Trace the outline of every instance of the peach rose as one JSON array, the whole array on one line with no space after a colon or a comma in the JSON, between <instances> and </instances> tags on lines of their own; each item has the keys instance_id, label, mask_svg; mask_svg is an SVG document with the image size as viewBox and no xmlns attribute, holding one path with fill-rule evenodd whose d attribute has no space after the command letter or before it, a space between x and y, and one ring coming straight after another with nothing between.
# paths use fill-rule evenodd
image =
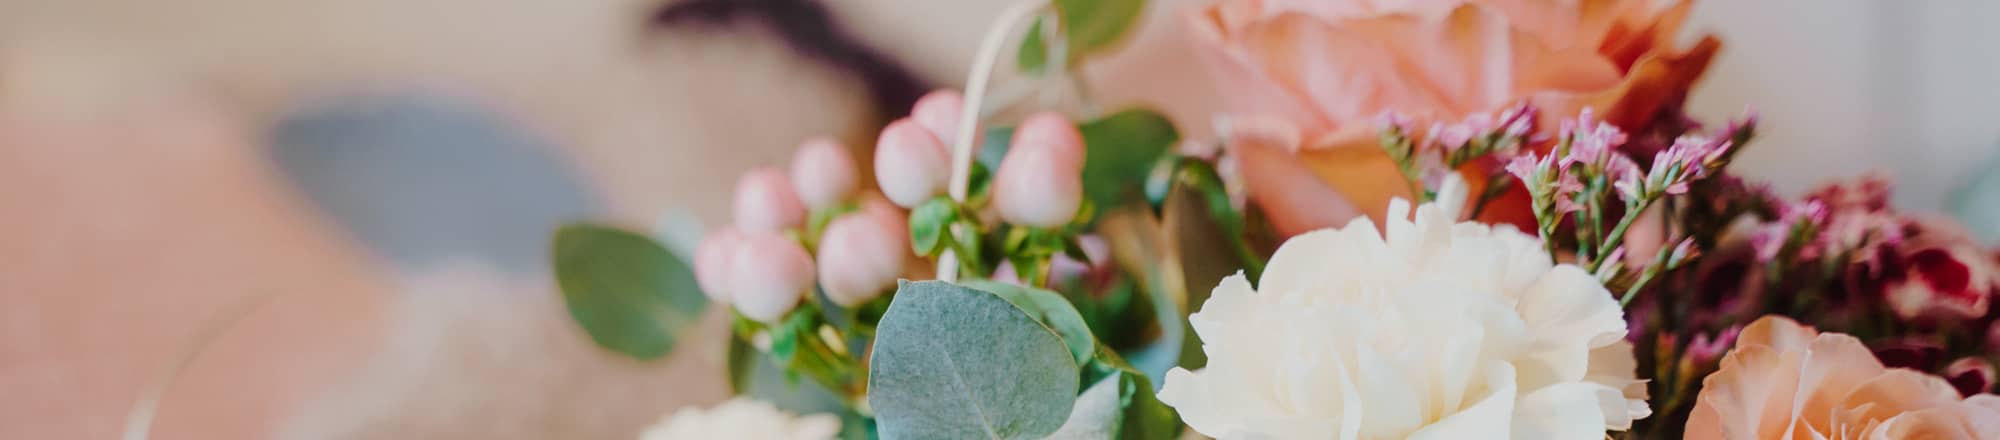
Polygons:
<instances>
[{"instance_id":1,"label":"peach rose","mask_svg":"<svg viewBox=\"0 0 2000 440\"><path fill-rule=\"evenodd\" d=\"M1685 50L1673 50L1671 42L1692 3L1672 0L1663 5L1647 0L1420 0L1396 2L1353 0L1222 0L1190 13L1191 31L1222 92L1230 127L1287 127L1294 134L1271 137L1299 139L1297 143L1278 148L1303 160L1245 160L1245 175L1293 176L1245 182L1253 200L1286 235L1344 222L1328 210L1352 210L1352 206L1385 206L1389 198L1409 196L1394 165L1376 146L1376 117L1391 111L1412 117L1419 127L1501 109L1525 101L1540 109L1545 129L1585 108L1595 108L1609 122L1632 131L1662 112L1675 111L1721 44L1710 37ZM1263 196L1322 192L1329 186L1353 202L1301 204L1259 200Z\"/></svg>"},{"instance_id":2,"label":"peach rose","mask_svg":"<svg viewBox=\"0 0 2000 440\"><path fill-rule=\"evenodd\" d=\"M1964 399L1946 380L1912 370L1885 368L1860 341L1846 334L1822 333L1784 317L1765 316L1743 330L1733 351L1723 358L1720 369L1706 378L1685 430L1686 439L1788 439L1833 438L1856 439L2000 439L2000 396L1983 394Z\"/></svg>"}]
</instances>

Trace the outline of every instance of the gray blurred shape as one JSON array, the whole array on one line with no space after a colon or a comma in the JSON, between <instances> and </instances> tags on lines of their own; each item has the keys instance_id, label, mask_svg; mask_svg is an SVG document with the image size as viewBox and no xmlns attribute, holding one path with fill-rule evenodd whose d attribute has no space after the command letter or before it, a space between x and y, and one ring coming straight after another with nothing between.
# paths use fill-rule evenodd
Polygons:
<instances>
[{"instance_id":1,"label":"gray blurred shape","mask_svg":"<svg viewBox=\"0 0 2000 440\"><path fill-rule=\"evenodd\" d=\"M548 273L549 236L560 223L593 217L600 205L567 166L551 155L555 147L474 101L426 91L403 90L349 95L313 102L281 120L272 140L275 160L287 176L325 213L376 253L407 273L420 272L447 261L480 261L516 276L540 276Z\"/></svg>"}]
</instances>

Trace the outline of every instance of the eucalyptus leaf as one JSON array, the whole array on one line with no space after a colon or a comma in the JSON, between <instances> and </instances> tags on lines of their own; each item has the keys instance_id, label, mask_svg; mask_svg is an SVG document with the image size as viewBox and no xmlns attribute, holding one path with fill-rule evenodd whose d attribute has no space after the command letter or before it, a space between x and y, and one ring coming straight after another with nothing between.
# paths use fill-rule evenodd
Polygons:
<instances>
[{"instance_id":1,"label":"eucalyptus leaf","mask_svg":"<svg viewBox=\"0 0 2000 440\"><path fill-rule=\"evenodd\" d=\"M1120 390L1120 375L1112 375L1099 380L1084 391L1077 397L1070 416L1059 430L1047 438L1051 440L1087 440L1117 438L1124 414Z\"/></svg>"},{"instance_id":2,"label":"eucalyptus leaf","mask_svg":"<svg viewBox=\"0 0 2000 440\"><path fill-rule=\"evenodd\" d=\"M1069 419L1051 439L1131 439L1136 440L1177 438L1184 427L1174 410L1157 400L1147 378L1115 359L1101 360L1092 368L1108 370L1087 389L1078 396Z\"/></svg>"},{"instance_id":3,"label":"eucalyptus leaf","mask_svg":"<svg viewBox=\"0 0 2000 440\"><path fill-rule=\"evenodd\" d=\"M573 224L560 227L554 235L553 256L556 279L570 314L601 347L642 360L656 359L671 352L681 331L700 317L708 302L696 283L688 264L651 239L643 235L611 227L587 224Z\"/></svg>"},{"instance_id":4,"label":"eucalyptus leaf","mask_svg":"<svg viewBox=\"0 0 2000 440\"><path fill-rule=\"evenodd\" d=\"M1034 439L1054 433L1068 417L1078 390L1079 367L1060 336L1019 307L993 293L941 281L903 282L878 328L869 381L869 404L876 413L878 431L884 439L940 438Z\"/></svg>"},{"instance_id":5,"label":"eucalyptus leaf","mask_svg":"<svg viewBox=\"0 0 2000 440\"><path fill-rule=\"evenodd\" d=\"M973 279L962 282L964 286L992 293L1021 309L1042 324L1051 328L1062 338L1078 365L1084 365L1090 360L1097 343L1086 322L1079 312L1061 294L1051 291L981 279Z\"/></svg>"}]
</instances>

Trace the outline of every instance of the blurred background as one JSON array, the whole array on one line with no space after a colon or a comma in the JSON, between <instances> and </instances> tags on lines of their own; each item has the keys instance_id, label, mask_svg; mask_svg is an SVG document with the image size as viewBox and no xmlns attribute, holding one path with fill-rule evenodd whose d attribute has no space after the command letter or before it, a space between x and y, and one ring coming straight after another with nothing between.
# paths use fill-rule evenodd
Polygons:
<instances>
[{"instance_id":1,"label":"blurred background","mask_svg":"<svg viewBox=\"0 0 2000 440\"><path fill-rule=\"evenodd\" d=\"M995 0L180 0L0 0L0 438L119 438L133 409L157 402L152 438L628 438L675 407L724 398L721 313L664 362L641 363L599 350L568 320L546 269L549 232L561 222L590 219L663 232L670 241L726 220L728 189L743 169L782 163L802 139L836 135L864 159L880 126L930 87L959 87L986 23L1006 2ZM1827 178L1879 171L1898 178L1902 209L1956 214L1991 240L2000 220L2000 27L2000 1L1769 0L1701 3L1688 31L1718 33L1727 45L1692 97L1695 115L1718 122L1753 103L1763 116L1759 138L1736 169L1793 195ZM1128 47L1087 68L1101 102L1159 106L1193 137L1209 133L1209 81L1189 57L1176 15L1198 0L1155 0Z\"/></svg>"}]
</instances>

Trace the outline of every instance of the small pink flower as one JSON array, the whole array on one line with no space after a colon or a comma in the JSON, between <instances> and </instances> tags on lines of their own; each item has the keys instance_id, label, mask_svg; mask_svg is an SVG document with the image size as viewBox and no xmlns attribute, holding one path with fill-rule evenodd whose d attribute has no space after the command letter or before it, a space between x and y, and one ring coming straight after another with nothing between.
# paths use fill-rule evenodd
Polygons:
<instances>
[{"instance_id":1,"label":"small pink flower","mask_svg":"<svg viewBox=\"0 0 2000 440\"><path fill-rule=\"evenodd\" d=\"M740 247L745 234L734 226L723 226L702 239L696 250L693 265L698 285L711 300L726 305L731 303L730 294L731 290L728 284L734 252Z\"/></svg>"},{"instance_id":2,"label":"small pink flower","mask_svg":"<svg viewBox=\"0 0 2000 440\"><path fill-rule=\"evenodd\" d=\"M1084 152L1081 135L1073 123L1059 114L1041 113L1024 120L1016 132L1012 145L994 177L993 198L1000 216L1008 222L1021 225L1048 228L1058 227L1068 223L1074 218L1082 203L1082 172Z\"/></svg>"},{"instance_id":3,"label":"small pink flower","mask_svg":"<svg viewBox=\"0 0 2000 440\"><path fill-rule=\"evenodd\" d=\"M826 209L837 205L854 192L858 185L858 170L853 158L838 141L828 138L820 138L804 142L795 154L790 168L792 181L798 194L808 208L815 210Z\"/></svg>"},{"instance_id":4,"label":"small pink flower","mask_svg":"<svg viewBox=\"0 0 2000 440\"><path fill-rule=\"evenodd\" d=\"M942 142L948 144L955 141L959 131L958 124L963 113L964 100L958 91L947 89L938 89L923 96L913 106L910 118L929 131Z\"/></svg>"},{"instance_id":5,"label":"small pink flower","mask_svg":"<svg viewBox=\"0 0 2000 440\"><path fill-rule=\"evenodd\" d=\"M811 256L797 242L782 234L770 232L748 232L729 258L727 283L733 303L739 313L751 319L767 323L778 323L814 285L815 264Z\"/></svg>"},{"instance_id":6,"label":"small pink flower","mask_svg":"<svg viewBox=\"0 0 2000 440\"><path fill-rule=\"evenodd\" d=\"M830 300L840 305L850 307L867 302L894 286L903 273L904 264L909 253L907 222L896 209L885 206L881 209L866 209L844 215L832 221L826 228L818 247L818 270L820 282ZM887 205L880 201L874 205Z\"/></svg>"},{"instance_id":7,"label":"small pink flower","mask_svg":"<svg viewBox=\"0 0 2000 440\"><path fill-rule=\"evenodd\" d=\"M786 174L775 167L761 167L742 174L737 183L734 204L735 224L747 232L777 232L802 226L806 218L806 208Z\"/></svg>"},{"instance_id":8,"label":"small pink flower","mask_svg":"<svg viewBox=\"0 0 2000 440\"><path fill-rule=\"evenodd\" d=\"M1696 335L1690 342L1687 348L1687 355L1696 365L1709 365L1720 359L1734 345L1742 329L1742 325L1734 325L1713 336L1705 332Z\"/></svg>"},{"instance_id":9,"label":"small pink flower","mask_svg":"<svg viewBox=\"0 0 2000 440\"><path fill-rule=\"evenodd\" d=\"M1953 362L1945 368L1944 377L1956 387L1961 395L1968 397L1991 390L1996 378L1996 370L1993 364L1983 359L1975 357L1964 357Z\"/></svg>"},{"instance_id":10,"label":"small pink flower","mask_svg":"<svg viewBox=\"0 0 2000 440\"><path fill-rule=\"evenodd\" d=\"M937 136L913 120L906 118L891 123L883 131L878 141L874 161L877 181L884 195L894 203L905 208L914 207L944 192L951 169L950 155Z\"/></svg>"},{"instance_id":11,"label":"small pink flower","mask_svg":"<svg viewBox=\"0 0 2000 440\"><path fill-rule=\"evenodd\" d=\"M1536 177L1537 171L1539 168L1537 164L1537 157L1531 153L1527 153L1515 157L1508 162L1505 168L1506 171L1522 181L1524 185L1534 185L1538 184Z\"/></svg>"},{"instance_id":12,"label":"small pink flower","mask_svg":"<svg viewBox=\"0 0 2000 440\"><path fill-rule=\"evenodd\" d=\"M1078 261L1065 254L1058 254L1053 257L1051 262L1050 277L1051 285L1059 285L1106 271L1111 269L1111 259L1109 242L1097 235L1085 235L1078 237L1079 244L1090 261Z\"/></svg>"}]
</instances>

